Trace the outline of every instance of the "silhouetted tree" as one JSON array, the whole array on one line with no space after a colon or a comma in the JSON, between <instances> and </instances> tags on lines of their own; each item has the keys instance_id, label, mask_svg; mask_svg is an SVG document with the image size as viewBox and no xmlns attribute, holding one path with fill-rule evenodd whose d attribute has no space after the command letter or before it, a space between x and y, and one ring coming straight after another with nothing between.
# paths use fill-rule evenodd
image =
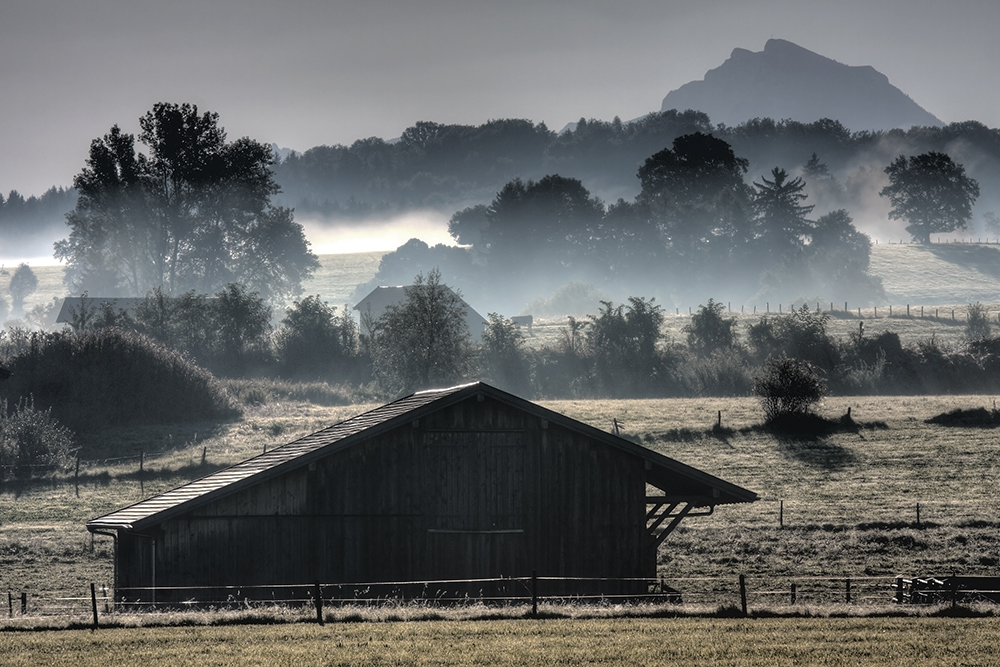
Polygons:
<instances>
[{"instance_id":1,"label":"silhouetted tree","mask_svg":"<svg viewBox=\"0 0 1000 667\"><path fill-rule=\"evenodd\" d=\"M758 218L759 235L765 246L782 251L802 247L813 226L807 218L814 206L801 204L808 196L802 192L806 185L801 178L788 178L788 173L783 169L776 167L771 170L772 180L762 177L760 182L754 182L755 191L752 202Z\"/></svg>"},{"instance_id":2,"label":"silhouetted tree","mask_svg":"<svg viewBox=\"0 0 1000 667\"><path fill-rule=\"evenodd\" d=\"M219 362L212 369L228 375L243 376L254 366L259 366L266 362L270 354L271 310L259 294L238 283L230 283L215 295L212 303L215 329L217 333Z\"/></svg>"},{"instance_id":3,"label":"silhouetted tree","mask_svg":"<svg viewBox=\"0 0 1000 667\"><path fill-rule=\"evenodd\" d=\"M244 137L230 144L214 113L199 114L196 106L159 103L140 120L140 142L146 146L148 155L135 152L135 138L114 126L108 134L92 143L86 165L73 181L79 195L76 207L67 217L70 237L56 244L54 256L67 262L67 282L73 291L86 289L106 295L143 294L158 286L176 295L190 289L211 294L229 283L239 282L277 303L300 292L302 282L318 265L300 226L293 221L291 210L272 206L270 200L279 190L270 167L273 159L270 147Z\"/></svg>"},{"instance_id":4,"label":"silhouetted tree","mask_svg":"<svg viewBox=\"0 0 1000 667\"><path fill-rule=\"evenodd\" d=\"M579 180L550 174L537 181L515 179L504 186L486 210L486 225L482 231L482 250L488 257L488 264L493 271L511 272L511 268L526 267L539 268L535 262L554 262L565 267L582 264L588 252L592 232L599 224L604 214L604 204L589 193Z\"/></svg>"},{"instance_id":5,"label":"silhouetted tree","mask_svg":"<svg viewBox=\"0 0 1000 667\"><path fill-rule=\"evenodd\" d=\"M12 299L12 309L15 315L22 313L25 299L37 290L38 286L38 278L27 264L21 263L14 272L11 277L8 289Z\"/></svg>"},{"instance_id":6,"label":"silhouetted tree","mask_svg":"<svg viewBox=\"0 0 1000 667\"><path fill-rule=\"evenodd\" d=\"M846 210L838 209L818 218L812 227L810 243L808 247L808 260L817 290L828 290L834 288L847 299L866 301L881 298L884 294L881 279L870 274L871 241L868 236L858 231Z\"/></svg>"},{"instance_id":7,"label":"silhouetted tree","mask_svg":"<svg viewBox=\"0 0 1000 667\"><path fill-rule=\"evenodd\" d=\"M457 212L450 219L448 225L448 231L458 244L475 246L482 244L482 233L488 223L486 205L481 204L472 207L468 207Z\"/></svg>"},{"instance_id":8,"label":"silhouetted tree","mask_svg":"<svg viewBox=\"0 0 1000 667\"><path fill-rule=\"evenodd\" d=\"M746 200L747 191L743 178L748 169L748 160L736 156L728 143L709 134L697 133L676 137L670 149L665 149L648 158L637 172L642 186L637 201L662 228L673 250L690 266L717 240L727 247L744 244L750 232L740 206Z\"/></svg>"},{"instance_id":9,"label":"silhouetted tree","mask_svg":"<svg viewBox=\"0 0 1000 667\"><path fill-rule=\"evenodd\" d=\"M946 153L928 152L912 157L900 156L884 169L891 182L880 191L880 196L887 197L892 205L889 215L890 219L899 219L908 221L906 229L914 241L926 244L930 242L930 235L934 233L946 233L965 228L971 217L972 207L979 195L979 186L976 180L966 175L964 167L953 161Z\"/></svg>"}]
</instances>

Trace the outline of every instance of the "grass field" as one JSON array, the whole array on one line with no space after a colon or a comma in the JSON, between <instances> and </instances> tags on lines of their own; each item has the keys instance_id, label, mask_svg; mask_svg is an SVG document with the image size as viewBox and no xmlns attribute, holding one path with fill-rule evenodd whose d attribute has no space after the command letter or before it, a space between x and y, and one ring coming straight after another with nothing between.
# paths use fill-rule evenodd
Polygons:
<instances>
[{"instance_id":1,"label":"grass field","mask_svg":"<svg viewBox=\"0 0 1000 667\"><path fill-rule=\"evenodd\" d=\"M363 665L598 665L635 667L645 665L785 666L812 665L919 665L923 666L992 665L1000 653L1000 618L953 619L945 618L809 619L705 619L671 618L667 619L514 620L316 625L306 624L147 628L0 633L0 653L6 666L66 665L92 667L168 664L176 667L218 665L262 666Z\"/></svg>"},{"instance_id":2,"label":"grass field","mask_svg":"<svg viewBox=\"0 0 1000 667\"><path fill-rule=\"evenodd\" d=\"M757 492L762 499L749 505L719 507L713 516L687 519L661 549L659 573L685 594L685 602L713 604L733 600L737 573L751 578L752 605L771 605L770 591L798 582L801 600L823 603L843 597L829 580L856 579L856 601L887 605L891 594L881 589L896 576L996 574L1000 563L1000 498L995 491L1000 480L1000 444L993 429L943 427L923 423L927 418L958 407L990 406L991 398L971 396L828 398L819 411L836 418L850 408L861 428L807 441L777 437L756 427L762 417L752 399L678 399L599 401L547 401L544 405L607 431L618 418L627 434L655 450ZM83 525L87 520L304 435L372 406L325 407L286 401L255 407L239 422L103 433L101 441L121 440L129 452L145 451L144 476L138 476L138 458L84 464L78 491L70 473L21 487L9 484L0 491L0 586L15 591L61 591L78 596L90 583L111 584L110 540L91 540ZM711 430L721 410L723 430Z\"/></svg>"}]
</instances>

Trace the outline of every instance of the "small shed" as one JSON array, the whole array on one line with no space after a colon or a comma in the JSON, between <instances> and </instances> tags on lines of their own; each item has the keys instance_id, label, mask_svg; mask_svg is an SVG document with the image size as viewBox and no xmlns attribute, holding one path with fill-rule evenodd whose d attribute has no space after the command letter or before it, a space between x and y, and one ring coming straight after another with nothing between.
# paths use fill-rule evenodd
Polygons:
<instances>
[{"instance_id":1,"label":"small shed","mask_svg":"<svg viewBox=\"0 0 1000 667\"><path fill-rule=\"evenodd\" d=\"M561 593L619 593L645 591L644 579L656 579L656 550L684 517L708 514L718 505L753 502L757 494L639 445L480 382L456 387L415 393L179 487L87 522L90 532L115 537L115 582L117 599L174 601L200 595L189 587L239 587L243 597L271 597L275 592L259 587L322 584L449 581L537 575L562 578Z\"/></svg>"},{"instance_id":2,"label":"small shed","mask_svg":"<svg viewBox=\"0 0 1000 667\"><path fill-rule=\"evenodd\" d=\"M367 315L373 319L381 317L389 306L400 306L406 299L406 289L419 289L419 286L379 286L357 303L354 308L363 316ZM465 320L471 336L474 341L480 341L487 320L464 301L461 297L456 295L465 311ZM454 294L450 288L445 285L445 289Z\"/></svg>"}]
</instances>

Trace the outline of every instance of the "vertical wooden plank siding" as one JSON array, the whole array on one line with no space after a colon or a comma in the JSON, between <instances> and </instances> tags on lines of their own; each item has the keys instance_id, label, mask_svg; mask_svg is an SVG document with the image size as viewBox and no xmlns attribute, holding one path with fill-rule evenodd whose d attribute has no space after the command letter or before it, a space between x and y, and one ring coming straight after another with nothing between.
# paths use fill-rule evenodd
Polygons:
<instances>
[{"instance_id":1,"label":"vertical wooden plank siding","mask_svg":"<svg viewBox=\"0 0 1000 667\"><path fill-rule=\"evenodd\" d=\"M157 558L158 586L246 586L301 583L372 582L529 575L535 569L540 576L633 577L654 576L645 542L645 462L640 458L490 398L462 402L402 426L205 505L180 518L162 522ZM121 539L122 585L146 585L150 575L141 552L150 540Z\"/></svg>"}]
</instances>

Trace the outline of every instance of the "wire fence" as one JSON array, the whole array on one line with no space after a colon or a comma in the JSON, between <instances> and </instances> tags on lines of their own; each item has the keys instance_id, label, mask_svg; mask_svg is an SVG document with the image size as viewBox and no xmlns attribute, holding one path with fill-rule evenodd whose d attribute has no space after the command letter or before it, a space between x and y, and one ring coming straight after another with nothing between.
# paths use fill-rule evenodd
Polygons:
<instances>
[{"instance_id":1,"label":"wire fence","mask_svg":"<svg viewBox=\"0 0 1000 667\"><path fill-rule=\"evenodd\" d=\"M314 609L317 622L322 623L335 608L400 609L450 608L477 605L511 610L515 616L538 616L541 604L549 610L581 607L654 610L658 608L679 613L730 609L746 615L765 611L775 613L820 606L846 613L850 610L875 612L904 605L1000 603L1000 577L953 576L942 578L913 578L874 576L749 576L735 574L729 577L692 577L648 579L529 576L474 579L383 582L289 584L261 586L232 586L141 587L116 590L91 584L89 591L60 591L8 592L9 619L41 617L84 620L96 626L122 615L182 611L232 611L298 608Z\"/></svg>"}]
</instances>

